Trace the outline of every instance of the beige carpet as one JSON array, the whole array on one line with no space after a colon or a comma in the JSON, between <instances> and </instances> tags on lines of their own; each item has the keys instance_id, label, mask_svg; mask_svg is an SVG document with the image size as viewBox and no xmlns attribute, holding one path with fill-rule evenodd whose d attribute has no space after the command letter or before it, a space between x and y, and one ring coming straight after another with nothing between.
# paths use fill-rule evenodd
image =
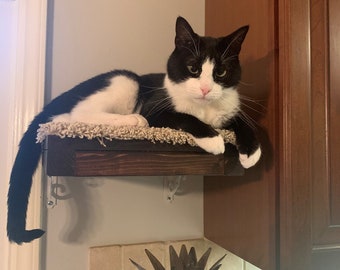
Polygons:
<instances>
[{"instance_id":1,"label":"beige carpet","mask_svg":"<svg viewBox=\"0 0 340 270\"><path fill-rule=\"evenodd\" d=\"M98 125L82 123L47 122L49 123L41 124L37 132L37 142L41 144L48 135L55 135L63 138L67 137L72 138L103 139L111 140L115 139L126 140L147 140L155 142L174 144L187 144L195 146L196 144L188 133L168 128L143 127L127 126L121 126L121 127L105 125ZM230 143L235 144L235 136L233 132L228 130L217 130L223 137L226 143Z\"/></svg>"}]
</instances>

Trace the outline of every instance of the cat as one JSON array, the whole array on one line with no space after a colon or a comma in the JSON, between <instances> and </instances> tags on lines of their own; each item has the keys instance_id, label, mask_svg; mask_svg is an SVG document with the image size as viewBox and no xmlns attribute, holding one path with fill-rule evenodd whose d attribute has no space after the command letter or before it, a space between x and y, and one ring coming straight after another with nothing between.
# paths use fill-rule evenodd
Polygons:
<instances>
[{"instance_id":1,"label":"cat","mask_svg":"<svg viewBox=\"0 0 340 270\"><path fill-rule=\"evenodd\" d=\"M206 151L215 155L224 153L225 147L223 139L215 129L230 129L235 132L237 148L239 152L239 159L244 168L248 168L256 164L261 157L261 148L253 128L249 126L241 113L240 104L240 99L237 89L241 76L241 69L239 61L241 46L247 34L249 26L244 26L224 37L216 38L198 36L184 18L178 16L176 23L175 47L168 60L166 74L149 74L140 76L128 70L115 70L94 77L78 85L54 99L34 118L21 140L18 152L12 169L8 194L8 210L7 233L9 240L18 244L31 241L42 236L45 231L38 229L26 230L26 213L33 175L39 162L41 154L41 146L35 143L36 132L40 124L51 121L76 122L116 125L166 127L184 131L190 134L197 145Z\"/></svg>"}]
</instances>

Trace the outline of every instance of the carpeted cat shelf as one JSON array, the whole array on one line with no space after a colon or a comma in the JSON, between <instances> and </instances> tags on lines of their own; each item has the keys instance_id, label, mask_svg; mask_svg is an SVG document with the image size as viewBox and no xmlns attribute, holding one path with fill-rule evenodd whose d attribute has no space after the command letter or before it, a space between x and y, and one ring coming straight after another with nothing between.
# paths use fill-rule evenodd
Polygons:
<instances>
[{"instance_id":1,"label":"carpeted cat shelf","mask_svg":"<svg viewBox=\"0 0 340 270\"><path fill-rule=\"evenodd\" d=\"M206 152L197 146L191 136L185 132L168 128L124 126L119 127L115 126L78 123L51 122L41 124L37 134L37 141L43 145L43 157L45 172L50 176L86 176L165 175L239 175L244 173L242 166L238 165L238 154L235 148L235 136L233 132L228 130L217 130L224 139L225 143L232 147L227 147L224 154L214 155Z\"/></svg>"}]
</instances>

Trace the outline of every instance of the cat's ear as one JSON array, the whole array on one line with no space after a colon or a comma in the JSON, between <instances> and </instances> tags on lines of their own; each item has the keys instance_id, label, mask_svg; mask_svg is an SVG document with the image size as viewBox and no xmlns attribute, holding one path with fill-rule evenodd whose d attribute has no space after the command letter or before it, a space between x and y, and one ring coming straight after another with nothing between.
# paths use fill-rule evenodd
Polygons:
<instances>
[{"instance_id":1,"label":"cat's ear","mask_svg":"<svg viewBox=\"0 0 340 270\"><path fill-rule=\"evenodd\" d=\"M231 54L234 55L238 55L241 49L242 44L246 36L249 29L249 25L247 25L240 28L229 35L223 38L220 42L220 46L223 51L223 55L226 56Z\"/></svg>"},{"instance_id":2,"label":"cat's ear","mask_svg":"<svg viewBox=\"0 0 340 270\"><path fill-rule=\"evenodd\" d=\"M176 47L180 48L183 47L189 47L194 46L197 41L197 35L193 30L189 23L182 17L178 17L176 21L176 32L175 43Z\"/></svg>"}]
</instances>

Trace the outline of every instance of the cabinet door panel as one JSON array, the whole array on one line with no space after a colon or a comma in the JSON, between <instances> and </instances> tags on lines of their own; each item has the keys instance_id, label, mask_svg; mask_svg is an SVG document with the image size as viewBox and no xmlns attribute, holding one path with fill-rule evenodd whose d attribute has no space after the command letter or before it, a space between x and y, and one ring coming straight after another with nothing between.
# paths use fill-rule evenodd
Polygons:
<instances>
[{"instance_id":1,"label":"cabinet door panel","mask_svg":"<svg viewBox=\"0 0 340 270\"><path fill-rule=\"evenodd\" d=\"M340 2L336 0L331 0L327 1L313 1L311 19L312 26L311 28L312 64L312 99L313 149L313 165L312 169L313 181L313 234L314 250L322 250L324 245L327 249L331 245L340 244L340 136L339 138L340 130L340 60Z\"/></svg>"},{"instance_id":2,"label":"cabinet door panel","mask_svg":"<svg viewBox=\"0 0 340 270\"><path fill-rule=\"evenodd\" d=\"M340 152L340 90L340 53L340 2L336 0L323 1L313 0L311 7L311 20L312 84L312 111L313 139L312 176L313 184L312 188L313 192L312 209L313 218L312 225L313 242L312 251L312 270L322 269L327 270L340 269Z\"/></svg>"},{"instance_id":3,"label":"cabinet door panel","mask_svg":"<svg viewBox=\"0 0 340 270\"><path fill-rule=\"evenodd\" d=\"M245 98L241 102L247 102L247 97L252 100L245 103L243 108L250 117L261 125L267 131L262 133L260 127L259 129L264 151L262 163L257 166L248 170L243 177L205 177L204 188L204 216L205 236L246 260L263 269L276 269L276 232L277 228L276 217L276 206L277 199L276 194L276 168L272 153L276 147L277 113L276 102L277 94L275 58L275 1L269 0L245 1L234 1L230 0L216 1L206 0L206 34L212 36L219 36L228 34L244 25L249 25L250 29L243 44L240 59L242 67L242 80L239 90Z\"/></svg>"},{"instance_id":4,"label":"cabinet door panel","mask_svg":"<svg viewBox=\"0 0 340 270\"><path fill-rule=\"evenodd\" d=\"M331 183L331 220L330 222L332 226L340 226L340 151L340 75L339 77L340 71L340 2L336 0L329 0L329 48L330 70L329 99L329 145L330 153L329 151L330 169L330 173L329 175Z\"/></svg>"}]
</instances>

